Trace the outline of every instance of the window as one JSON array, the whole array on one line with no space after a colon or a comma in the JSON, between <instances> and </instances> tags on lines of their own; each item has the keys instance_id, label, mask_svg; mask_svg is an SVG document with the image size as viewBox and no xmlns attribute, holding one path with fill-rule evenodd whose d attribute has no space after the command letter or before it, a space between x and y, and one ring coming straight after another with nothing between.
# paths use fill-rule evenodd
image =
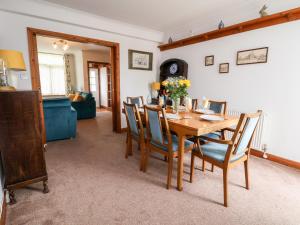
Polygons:
<instances>
[{"instance_id":1,"label":"window","mask_svg":"<svg viewBox=\"0 0 300 225\"><path fill-rule=\"evenodd\" d=\"M41 89L42 95L65 95L66 93L65 77L64 70L64 62L63 55L50 54L44 53L40 53L38 54L39 62L40 80L41 84Z\"/></svg>"}]
</instances>

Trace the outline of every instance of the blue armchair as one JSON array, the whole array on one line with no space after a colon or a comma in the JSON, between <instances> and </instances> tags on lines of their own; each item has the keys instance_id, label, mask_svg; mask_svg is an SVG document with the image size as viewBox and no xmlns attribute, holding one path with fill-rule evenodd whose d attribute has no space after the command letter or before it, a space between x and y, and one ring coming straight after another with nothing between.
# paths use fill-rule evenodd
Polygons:
<instances>
[{"instance_id":1,"label":"blue armchair","mask_svg":"<svg viewBox=\"0 0 300 225\"><path fill-rule=\"evenodd\" d=\"M46 133L46 141L63 140L61 139L75 138L76 136L77 117L77 113L75 109L71 107L71 104L68 98L64 97L50 97L48 98L44 98L43 101L44 116Z\"/></svg>"}]
</instances>

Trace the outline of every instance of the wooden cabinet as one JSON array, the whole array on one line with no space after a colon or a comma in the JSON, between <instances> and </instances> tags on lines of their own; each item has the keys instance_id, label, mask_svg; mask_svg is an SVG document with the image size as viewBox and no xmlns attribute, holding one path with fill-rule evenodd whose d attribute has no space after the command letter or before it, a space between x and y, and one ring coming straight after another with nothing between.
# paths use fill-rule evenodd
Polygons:
<instances>
[{"instance_id":1,"label":"wooden cabinet","mask_svg":"<svg viewBox=\"0 0 300 225\"><path fill-rule=\"evenodd\" d=\"M13 92L0 92L0 147L1 159L4 175L4 186L9 192L10 201L12 204L16 202L14 192L14 190L36 182L43 182L43 189L44 193L49 192L47 184L48 179L47 175L42 138L41 120L39 104L39 93L36 91L15 91Z\"/></svg>"}]
</instances>

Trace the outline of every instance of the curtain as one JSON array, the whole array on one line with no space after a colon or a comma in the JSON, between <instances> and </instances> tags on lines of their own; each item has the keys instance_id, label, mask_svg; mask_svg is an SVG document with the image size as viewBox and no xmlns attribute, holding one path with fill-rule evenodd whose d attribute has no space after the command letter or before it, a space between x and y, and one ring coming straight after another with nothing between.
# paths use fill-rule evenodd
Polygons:
<instances>
[{"instance_id":1,"label":"curtain","mask_svg":"<svg viewBox=\"0 0 300 225\"><path fill-rule=\"evenodd\" d=\"M74 93L76 79L75 68L75 64L74 55L72 54L64 54L64 60L65 70L65 74L66 92L67 94Z\"/></svg>"}]
</instances>

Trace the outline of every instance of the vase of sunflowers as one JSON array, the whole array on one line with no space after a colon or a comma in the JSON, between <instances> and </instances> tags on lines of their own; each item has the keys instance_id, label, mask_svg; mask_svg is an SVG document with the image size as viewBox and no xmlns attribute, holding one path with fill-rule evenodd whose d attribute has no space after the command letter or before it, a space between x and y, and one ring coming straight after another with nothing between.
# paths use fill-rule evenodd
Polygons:
<instances>
[{"instance_id":1,"label":"vase of sunflowers","mask_svg":"<svg viewBox=\"0 0 300 225\"><path fill-rule=\"evenodd\" d=\"M188 95L187 89L190 87L191 84L189 79L188 81L185 77L179 76L181 77L170 77L162 82L162 84L165 88L166 89L166 93L168 94L172 101L173 107L173 109L177 114L180 103L180 99L183 97L189 96Z\"/></svg>"}]
</instances>

